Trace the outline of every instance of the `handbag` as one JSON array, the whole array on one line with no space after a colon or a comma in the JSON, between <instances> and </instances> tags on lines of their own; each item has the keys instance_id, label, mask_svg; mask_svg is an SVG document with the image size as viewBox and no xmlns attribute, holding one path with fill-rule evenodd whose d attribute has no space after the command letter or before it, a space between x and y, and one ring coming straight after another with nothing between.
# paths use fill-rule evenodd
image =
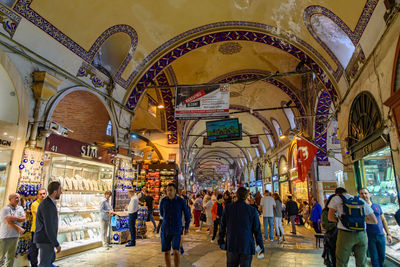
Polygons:
<instances>
[{"instance_id":1,"label":"handbag","mask_svg":"<svg viewBox=\"0 0 400 267\"><path fill-rule=\"evenodd\" d=\"M199 220L205 222L206 222L207 218L206 219L206 214L204 213L203 212L200 216Z\"/></svg>"}]
</instances>

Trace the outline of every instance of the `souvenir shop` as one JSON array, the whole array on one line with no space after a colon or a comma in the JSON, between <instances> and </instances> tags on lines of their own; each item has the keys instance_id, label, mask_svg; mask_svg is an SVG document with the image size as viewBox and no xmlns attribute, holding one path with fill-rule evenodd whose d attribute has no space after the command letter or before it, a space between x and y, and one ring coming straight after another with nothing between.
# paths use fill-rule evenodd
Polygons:
<instances>
[{"instance_id":1,"label":"souvenir shop","mask_svg":"<svg viewBox=\"0 0 400 267\"><path fill-rule=\"evenodd\" d=\"M388 223L389 229L393 238L393 243L386 246L386 256L399 262L400 256L400 226L397 225L393 215L399 208L399 201L398 186L395 175L392 153L392 149L390 146L389 136L385 131L381 117L380 110L373 96L368 92L363 92L357 96L353 102L350 112L349 125L349 138L348 147L354 166L357 188L367 188L371 194L372 201L380 205ZM374 114L369 117L367 123L360 125L359 124L361 114Z\"/></svg>"},{"instance_id":2,"label":"souvenir shop","mask_svg":"<svg viewBox=\"0 0 400 267\"><path fill-rule=\"evenodd\" d=\"M115 156L109 151L94 144L88 144L59 135L53 134L46 139L43 166L43 174L44 184L46 185L52 181L58 181L62 184L63 192L58 203L59 217L59 224L58 239L63 249L56 257L62 257L97 247L102 246L100 235L100 217L98 205L104 197L104 192L112 190L113 179L114 175L114 167L111 160Z\"/></svg>"},{"instance_id":3,"label":"souvenir shop","mask_svg":"<svg viewBox=\"0 0 400 267\"><path fill-rule=\"evenodd\" d=\"M300 204L304 201L310 202L309 201L309 194L308 177L307 175L307 179L303 180L299 179L298 175L297 166L297 145L294 141L291 147L290 158L290 165L289 169L290 179L291 191L293 195L297 200Z\"/></svg>"}]
</instances>

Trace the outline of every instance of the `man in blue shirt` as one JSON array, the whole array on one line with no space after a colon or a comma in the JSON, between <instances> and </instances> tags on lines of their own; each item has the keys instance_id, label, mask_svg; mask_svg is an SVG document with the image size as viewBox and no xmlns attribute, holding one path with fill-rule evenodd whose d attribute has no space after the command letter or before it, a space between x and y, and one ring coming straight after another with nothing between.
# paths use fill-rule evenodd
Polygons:
<instances>
[{"instance_id":1,"label":"man in blue shirt","mask_svg":"<svg viewBox=\"0 0 400 267\"><path fill-rule=\"evenodd\" d=\"M264 247L262 237L259 218L257 210L253 207L247 204L245 201L248 195L248 190L241 186L236 193L238 200L235 202L226 206L223 212L221 221L219 238L218 242L221 248L226 247L227 253L227 266L232 267L236 267L240 265L242 267L251 267L252 257L255 253L255 247L254 236L257 244L260 248L260 252L264 252ZM225 234L226 236L226 243L225 240Z\"/></svg>"},{"instance_id":2,"label":"man in blue shirt","mask_svg":"<svg viewBox=\"0 0 400 267\"><path fill-rule=\"evenodd\" d=\"M179 249L180 245L182 230L182 212L185 218L184 234L187 235L190 223L190 214L189 210L185 208L185 201L181 198L176 195L176 185L173 183L169 183L166 188L167 196L163 198L160 204L160 215L162 216L163 220L161 228L161 240L162 252L164 252L166 266L169 267L171 266L170 252L171 248L171 243L174 254L174 263L175 267L179 267L180 259Z\"/></svg>"},{"instance_id":3,"label":"man in blue shirt","mask_svg":"<svg viewBox=\"0 0 400 267\"><path fill-rule=\"evenodd\" d=\"M367 188L363 188L359 190L359 194L362 199L371 206L377 220L377 224L367 224L367 228L366 228L368 240L368 250L370 255L371 261L373 267L383 267L385 259L385 248L386 244L385 235L383 228L385 229L387 236L387 240L389 244L392 243L392 238L389 231L387 222L381 209L380 205L371 201L371 197L370 193Z\"/></svg>"},{"instance_id":4,"label":"man in blue shirt","mask_svg":"<svg viewBox=\"0 0 400 267\"><path fill-rule=\"evenodd\" d=\"M310 219L313 223L313 227L316 233L322 233L320 224L321 218L322 208L315 198L312 198L312 202L313 206L311 215Z\"/></svg>"}]
</instances>

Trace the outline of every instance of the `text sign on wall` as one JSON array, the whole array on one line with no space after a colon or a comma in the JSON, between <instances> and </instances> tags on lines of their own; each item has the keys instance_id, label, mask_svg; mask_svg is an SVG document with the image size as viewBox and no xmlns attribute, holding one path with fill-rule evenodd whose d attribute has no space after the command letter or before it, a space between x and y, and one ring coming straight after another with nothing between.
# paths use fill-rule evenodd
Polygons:
<instances>
[{"instance_id":1,"label":"text sign on wall","mask_svg":"<svg viewBox=\"0 0 400 267\"><path fill-rule=\"evenodd\" d=\"M104 149L82 142L54 134L52 134L46 139L45 150L52 152L71 156L76 157L98 160L99 161L106 161L104 158L99 156L104 152Z\"/></svg>"},{"instance_id":2,"label":"text sign on wall","mask_svg":"<svg viewBox=\"0 0 400 267\"><path fill-rule=\"evenodd\" d=\"M210 85L202 87L196 86L177 87L176 91L175 108L175 119L200 119L204 118L208 119L213 118L224 118L229 116L229 103L230 95L229 84L221 85Z\"/></svg>"}]
</instances>

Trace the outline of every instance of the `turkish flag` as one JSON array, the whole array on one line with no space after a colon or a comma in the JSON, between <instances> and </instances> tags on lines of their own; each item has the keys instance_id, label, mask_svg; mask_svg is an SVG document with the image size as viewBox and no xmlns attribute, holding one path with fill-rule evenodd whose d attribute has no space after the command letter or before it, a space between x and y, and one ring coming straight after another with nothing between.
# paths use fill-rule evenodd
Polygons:
<instances>
[{"instance_id":1,"label":"turkish flag","mask_svg":"<svg viewBox=\"0 0 400 267\"><path fill-rule=\"evenodd\" d=\"M314 158L318 150L318 148L309 142L306 141L302 139L298 140L297 141L297 161L298 179L303 182L306 180L308 172L310 168Z\"/></svg>"}]
</instances>

